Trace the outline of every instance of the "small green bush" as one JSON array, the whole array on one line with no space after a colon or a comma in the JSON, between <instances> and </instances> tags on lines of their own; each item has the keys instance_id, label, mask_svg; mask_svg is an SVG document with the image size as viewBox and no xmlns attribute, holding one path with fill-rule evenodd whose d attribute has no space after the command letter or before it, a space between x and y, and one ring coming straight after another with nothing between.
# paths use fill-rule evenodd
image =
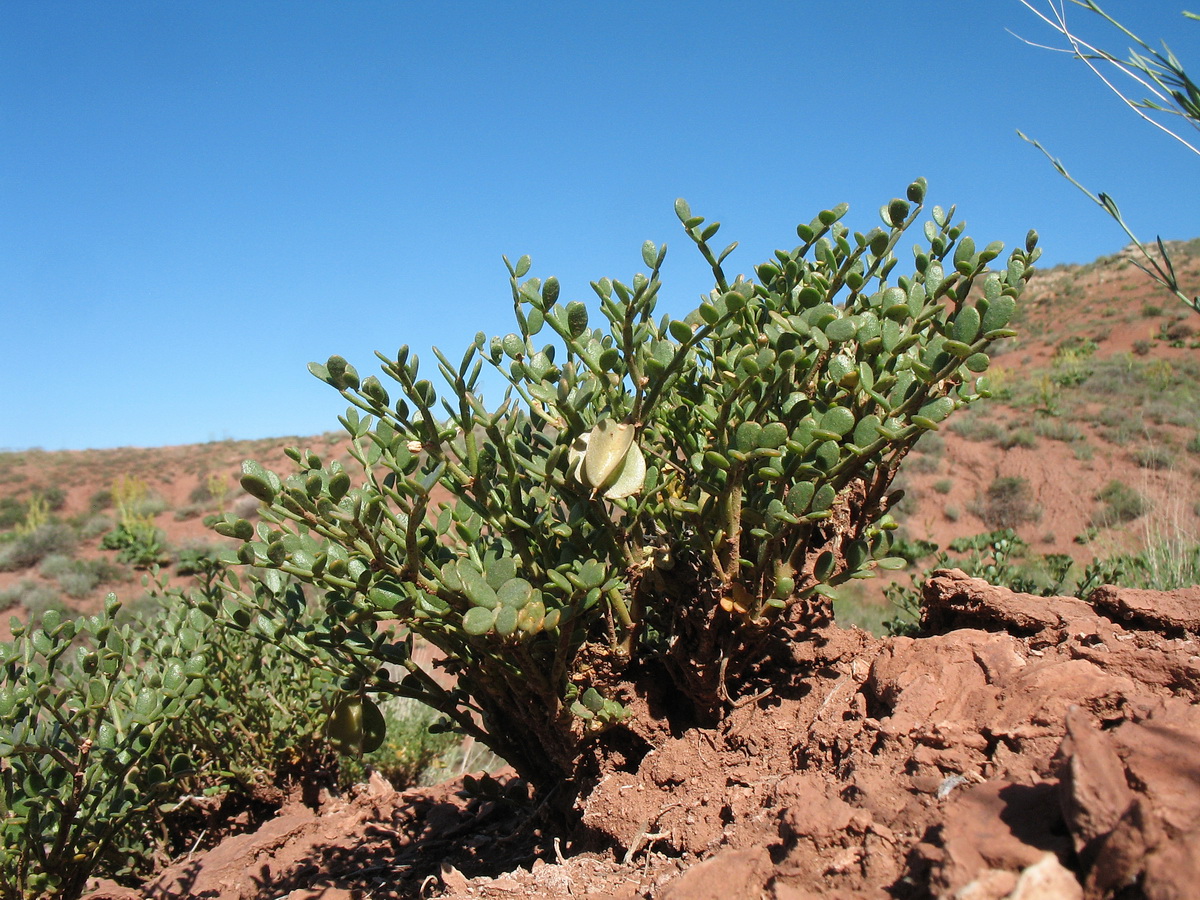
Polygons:
<instances>
[{"instance_id":1,"label":"small green bush","mask_svg":"<svg viewBox=\"0 0 1200 900\"><path fill-rule=\"evenodd\" d=\"M1002 440L1005 433L1003 426L996 422L977 415L969 415L955 420L948 424L948 429L966 440L977 442L989 442Z\"/></svg>"},{"instance_id":2,"label":"small green bush","mask_svg":"<svg viewBox=\"0 0 1200 900\"><path fill-rule=\"evenodd\" d=\"M913 454L907 463L906 469L914 473L928 474L937 471L940 466L941 461L939 457L933 455L923 454Z\"/></svg>"},{"instance_id":3,"label":"small green bush","mask_svg":"<svg viewBox=\"0 0 1200 900\"><path fill-rule=\"evenodd\" d=\"M884 590L895 611L894 616L885 623L891 634L913 634L918 631L922 590L925 582L935 571L952 566L962 570L968 575L1011 590L1045 597L1066 595L1084 599L1099 585L1115 582L1124 572L1123 559L1094 560L1082 568L1064 554L1030 555L1028 545L1010 528L957 539L950 544L949 552L940 551L932 564L913 576L911 584L894 582Z\"/></svg>"},{"instance_id":4,"label":"small green bush","mask_svg":"<svg viewBox=\"0 0 1200 900\"><path fill-rule=\"evenodd\" d=\"M67 525L53 522L42 525L31 531L18 535L15 539L0 545L0 571L17 571L34 567L50 554L72 554L77 542L75 532Z\"/></svg>"},{"instance_id":5,"label":"small green bush","mask_svg":"<svg viewBox=\"0 0 1200 900\"><path fill-rule=\"evenodd\" d=\"M51 609L61 611L66 608L59 593L49 586L31 579L23 579L18 583L0 591L0 611L19 606L24 619L37 618L44 612Z\"/></svg>"},{"instance_id":6,"label":"small green bush","mask_svg":"<svg viewBox=\"0 0 1200 900\"><path fill-rule=\"evenodd\" d=\"M1037 447L1037 437L1034 432L1026 428L1015 428L1002 435L998 441L999 445L1006 450L1014 448L1031 449Z\"/></svg>"},{"instance_id":7,"label":"small green bush","mask_svg":"<svg viewBox=\"0 0 1200 900\"><path fill-rule=\"evenodd\" d=\"M1034 424L1034 432L1038 437L1065 442L1070 442L1083 440L1085 436L1081 429L1077 426L1061 419L1051 418L1038 418Z\"/></svg>"},{"instance_id":8,"label":"small green bush","mask_svg":"<svg viewBox=\"0 0 1200 900\"><path fill-rule=\"evenodd\" d=\"M1149 504L1140 493L1122 482L1112 480L1094 496L1104 505L1093 517L1092 523L1100 528L1132 521L1143 515L1149 509Z\"/></svg>"},{"instance_id":9,"label":"small green bush","mask_svg":"<svg viewBox=\"0 0 1200 900\"><path fill-rule=\"evenodd\" d=\"M203 660L187 653L198 640L195 630L162 632L150 644L155 650L147 655L142 637L112 625L116 604L111 600L102 616L70 621L54 610L42 614L40 625L14 627L15 642L0 646L0 753L6 764L0 771L0 806L8 812L0 821L0 895L7 897L55 896L72 900L81 894L91 873L107 863L116 873L125 870L127 823L167 798L174 781L191 766L186 756L177 756L164 765L150 761L173 722L184 714L199 689Z\"/></svg>"},{"instance_id":10,"label":"small green bush","mask_svg":"<svg viewBox=\"0 0 1200 900\"><path fill-rule=\"evenodd\" d=\"M108 516L103 514L94 514L85 518L79 527L79 535L82 540L90 540L100 537L113 529L115 525L114 521Z\"/></svg>"},{"instance_id":11,"label":"small green bush","mask_svg":"<svg viewBox=\"0 0 1200 900\"><path fill-rule=\"evenodd\" d=\"M138 569L147 569L153 566L167 563L170 560L165 532L155 526L152 521L144 519L131 519L126 522L119 523L115 529L105 535L100 544L101 549L117 551L117 559Z\"/></svg>"},{"instance_id":12,"label":"small green bush","mask_svg":"<svg viewBox=\"0 0 1200 900\"><path fill-rule=\"evenodd\" d=\"M55 578L74 569L76 561L73 557L60 553L54 553L45 557L38 567L39 574L47 578Z\"/></svg>"},{"instance_id":13,"label":"small green bush","mask_svg":"<svg viewBox=\"0 0 1200 900\"><path fill-rule=\"evenodd\" d=\"M13 497L2 497L0 501L0 530L8 530L13 528L24 521L25 505Z\"/></svg>"},{"instance_id":14,"label":"small green bush","mask_svg":"<svg viewBox=\"0 0 1200 900\"><path fill-rule=\"evenodd\" d=\"M1195 329L1190 322L1177 319L1168 321L1162 323L1158 335L1159 339L1166 341L1175 346L1180 346L1195 334Z\"/></svg>"},{"instance_id":15,"label":"small green bush","mask_svg":"<svg viewBox=\"0 0 1200 900\"><path fill-rule=\"evenodd\" d=\"M183 576L201 574L218 561L221 555L222 549L214 544L185 546L177 551L175 563L176 574Z\"/></svg>"},{"instance_id":16,"label":"small green bush","mask_svg":"<svg viewBox=\"0 0 1200 900\"><path fill-rule=\"evenodd\" d=\"M45 558L38 570L45 577L55 579L64 593L71 598L78 599L88 596L101 584L128 580L129 576L127 569L114 565L105 559L87 560L77 559L58 554Z\"/></svg>"},{"instance_id":17,"label":"small green bush","mask_svg":"<svg viewBox=\"0 0 1200 900\"><path fill-rule=\"evenodd\" d=\"M1027 479L1015 476L1003 476L995 479L988 487L983 497L977 501L972 511L992 530L1012 529L1031 521L1035 521L1040 515L1033 502L1032 493Z\"/></svg>"},{"instance_id":18,"label":"small green bush","mask_svg":"<svg viewBox=\"0 0 1200 900\"><path fill-rule=\"evenodd\" d=\"M1138 467L1154 470L1162 470L1171 468L1174 463L1174 456L1168 448L1160 445L1152 445L1139 448L1132 453L1132 459Z\"/></svg>"},{"instance_id":19,"label":"small green bush","mask_svg":"<svg viewBox=\"0 0 1200 900\"><path fill-rule=\"evenodd\" d=\"M321 733L334 700L336 681L318 647L298 658L246 631L216 628L203 609L222 602L221 564L212 562L191 591L167 590L153 582L146 596L154 601L153 620L130 617L112 594L97 616L69 620L57 610L42 615L40 625L13 624L14 642L0 646L0 807L8 813L0 819L0 898L79 897L89 876L102 875L128 883L145 877L157 861L190 850L193 840L177 846L170 839L181 834L167 823L183 797L240 791L247 798L288 771L320 773L330 749ZM305 609L302 591L273 572L270 581Z\"/></svg>"},{"instance_id":20,"label":"small green bush","mask_svg":"<svg viewBox=\"0 0 1200 900\"><path fill-rule=\"evenodd\" d=\"M953 481L950 479L941 479L933 483L933 489L938 493L944 495L950 493L953 487Z\"/></svg>"},{"instance_id":21,"label":"small green bush","mask_svg":"<svg viewBox=\"0 0 1200 900\"><path fill-rule=\"evenodd\" d=\"M64 488L56 486L50 488L38 491L39 495L49 511L54 512L58 512L62 510L66 504L67 494Z\"/></svg>"}]
</instances>

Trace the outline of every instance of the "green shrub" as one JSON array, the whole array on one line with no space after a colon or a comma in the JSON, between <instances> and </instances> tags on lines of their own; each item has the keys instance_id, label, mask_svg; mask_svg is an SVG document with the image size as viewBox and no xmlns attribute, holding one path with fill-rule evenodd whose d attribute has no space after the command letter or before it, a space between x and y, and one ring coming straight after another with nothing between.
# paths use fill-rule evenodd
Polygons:
<instances>
[{"instance_id":1,"label":"green shrub","mask_svg":"<svg viewBox=\"0 0 1200 900\"><path fill-rule=\"evenodd\" d=\"M0 591L0 611L20 607L24 619L38 618L43 612L52 609L62 612L66 608L59 593L49 586L31 579L23 579L18 583Z\"/></svg>"},{"instance_id":2,"label":"green shrub","mask_svg":"<svg viewBox=\"0 0 1200 900\"><path fill-rule=\"evenodd\" d=\"M260 623L239 619L234 627L217 628L205 617L205 640L199 649L206 661L197 715L183 719L172 733L171 744L190 748L199 784L193 786L192 793L218 782L249 794L283 770L297 766L314 768L314 777L321 777L328 748L323 734L326 718L334 705L338 671L319 647L309 647L305 653L294 653L265 639ZM227 603L225 589L237 590L241 582L218 561L208 558L197 563L197 587L186 592L158 587L150 594L170 618L179 608L195 608L210 616ZM265 573L259 589L287 609L297 627L308 627L321 613L307 599L301 587L273 571Z\"/></svg>"},{"instance_id":3,"label":"green shrub","mask_svg":"<svg viewBox=\"0 0 1200 900\"><path fill-rule=\"evenodd\" d=\"M1080 428L1069 422L1053 418L1038 418L1034 424L1034 432L1037 436L1064 442L1070 442L1083 440L1085 436Z\"/></svg>"},{"instance_id":4,"label":"green shrub","mask_svg":"<svg viewBox=\"0 0 1200 900\"><path fill-rule=\"evenodd\" d=\"M239 791L246 797L290 771L336 780L328 766L329 750L321 732L334 700L335 681L318 647L298 659L249 632L216 628L203 609L221 602L221 564L213 562L201 575L197 587L185 593L153 582L146 597L154 601L153 620L130 617L111 594L100 615L68 621L56 611L43 616L41 627L14 624L14 643L0 645L0 804L10 814L0 818L0 898L77 897L92 874L135 883L159 860L189 850L194 838L172 845L171 838L187 837L168 821L182 797ZM304 610L303 592L274 572L267 579Z\"/></svg>"},{"instance_id":5,"label":"green shrub","mask_svg":"<svg viewBox=\"0 0 1200 900\"><path fill-rule=\"evenodd\" d=\"M1031 491L1027 479L1014 476L997 477L988 487L983 497L977 501L972 511L992 530L1011 529L1038 518L1040 514L1034 505Z\"/></svg>"},{"instance_id":6,"label":"green shrub","mask_svg":"<svg viewBox=\"0 0 1200 900\"><path fill-rule=\"evenodd\" d=\"M1144 514L1149 508L1148 502L1138 491L1117 480L1112 480L1094 496L1104 505L1093 517L1092 524L1101 527L1130 522Z\"/></svg>"},{"instance_id":7,"label":"green shrub","mask_svg":"<svg viewBox=\"0 0 1200 900\"><path fill-rule=\"evenodd\" d=\"M933 489L938 493L944 495L950 493L953 487L953 481L950 479L941 479L933 483Z\"/></svg>"},{"instance_id":8,"label":"green shrub","mask_svg":"<svg viewBox=\"0 0 1200 900\"><path fill-rule=\"evenodd\" d=\"M96 514L85 518L79 528L79 535L81 539L90 540L101 536L114 528L114 521L109 517L102 514Z\"/></svg>"},{"instance_id":9,"label":"green shrub","mask_svg":"<svg viewBox=\"0 0 1200 900\"><path fill-rule=\"evenodd\" d=\"M66 504L67 495L65 490L60 487L56 486L37 492L47 509L52 512L57 512L62 510Z\"/></svg>"},{"instance_id":10,"label":"green shrub","mask_svg":"<svg viewBox=\"0 0 1200 900\"><path fill-rule=\"evenodd\" d=\"M222 549L209 543L208 545L192 546L181 548L176 555L176 574L183 576L200 574L219 559Z\"/></svg>"},{"instance_id":11,"label":"green shrub","mask_svg":"<svg viewBox=\"0 0 1200 900\"><path fill-rule=\"evenodd\" d=\"M165 532L155 526L152 521L141 519L131 519L126 522L119 523L116 528L106 534L100 542L101 549L117 551L117 559L138 569L147 569L153 566L167 563L170 560Z\"/></svg>"},{"instance_id":12,"label":"green shrub","mask_svg":"<svg viewBox=\"0 0 1200 900\"><path fill-rule=\"evenodd\" d=\"M39 574L47 578L55 578L73 569L77 561L70 556L60 553L54 553L45 557L38 567Z\"/></svg>"},{"instance_id":13,"label":"green shrub","mask_svg":"<svg viewBox=\"0 0 1200 900\"><path fill-rule=\"evenodd\" d=\"M906 470L916 473L922 473L927 474L937 471L940 465L940 457L926 454L913 454L908 461L906 465Z\"/></svg>"},{"instance_id":14,"label":"green shrub","mask_svg":"<svg viewBox=\"0 0 1200 900\"><path fill-rule=\"evenodd\" d=\"M956 434L967 440L978 442L1002 441L1005 432L1003 426L996 422L977 415L968 415L949 423L948 428Z\"/></svg>"},{"instance_id":15,"label":"green shrub","mask_svg":"<svg viewBox=\"0 0 1200 900\"><path fill-rule=\"evenodd\" d=\"M115 566L105 559L89 560L75 559L58 553L45 558L38 570L45 577L55 579L66 596L78 599L88 596L99 584L128 580L128 571L121 567Z\"/></svg>"},{"instance_id":16,"label":"green shrub","mask_svg":"<svg viewBox=\"0 0 1200 900\"><path fill-rule=\"evenodd\" d=\"M1162 323L1158 335L1159 339L1169 342L1174 346L1180 346L1195 334L1195 328L1188 322L1177 319L1168 321Z\"/></svg>"},{"instance_id":17,"label":"green shrub","mask_svg":"<svg viewBox=\"0 0 1200 900\"><path fill-rule=\"evenodd\" d=\"M940 433L931 431L924 434L914 447L913 454L927 457L938 461L944 456L946 448L946 440ZM989 384L992 379L989 375Z\"/></svg>"},{"instance_id":18,"label":"green shrub","mask_svg":"<svg viewBox=\"0 0 1200 900\"><path fill-rule=\"evenodd\" d=\"M45 612L39 625L13 627L15 642L0 646L0 755L6 762L0 773L0 806L7 811L0 825L0 896L29 898L51 895L70 899L80 896L88 877L98 868L123 873L130 850L123 841L128 823L168 797L173 782L191 766L185 756L149 764L167 732L199 690L203 659L189 654L199 640L197 627L176 618L174 630L163 629L151 641L111 623L117 605L111 597L102 616L70 620L55 611Z\"/></svg>"},{"instance_id":19,"label":"green shrub","mask_svg":"<svg viewBox=\"0 0 1200 900\"><path fill-rule=\"evenodd\" d=\"M69 554L74 551L76 543L75 533L69 526L59 523L48 523L22 534L0 546L0 571L15 571L31 568L51 554Z\"/></svg>"},{"instance_id":20,"label":"green shrub","mask_svg":"<svg viewBox=\"0 0 1200 900\"><path fill-rule=\"evenodd\" d=\"M1001 447L1006 450L1014 448L1032 449L1037 446L1037 437L1031 430L1024 428L1016 428L1002 435L998 442Z\"/></svg>"},{"instance_id":21,"label":"green shrub","mask_svg":"<svg viewBox=\"0 0 1200 900\"><path fill-rule=\"evenodd\" d=\"M1170 469L1174 462L1174 456L1168 448L1160 445L1152 445L1137 449L1132 454L1132 458L1138 467L1155 470Z\"/></svg>"},{"instance_id":22,"label":"green shrub","mask_svg":"<svg viewBox=\"0 0 1200 900\"><path fill-rule=\"evenodd\" d=\"M565 810L576 788L613 759L646 752L653 725L630 716L626 703L640 693L687 722L718 722L734 701L796 675L763 662L782 657L793 636L829 619L835 586L902 562L889 555L891 484L899 464L922 434L986 391L987 348L1004 336L1036 254L1034 235L999 274L986 272L1003 245L978 249L946 211L934 207L912 274L894 278L894 246L922 214L923 181L881 210L885 226L860 235L841 225L845 204L796 229L802 244L754 268L757 280L727 279L721 264L734 245L718 253L709 243L717 230L679 201L675 210L715 277L715 289L684 319L654 316L665 248L647 241L641 254L650 274L596 282L602 326L582 301L560 302L558 280L530 278L528 257L509 265L517 331L489 341L481 332L456 364L435 349L438 370L452 388L444 403L407 346L382 360L389 387L336 356L309 368L352 404L342 421L366 478L361 484L311 450L288 449L297 472L283 477L247 461L241 485L266 504L258 527L227 514L216 530L242 540L241 562L314 585L325 615L305 624L263 577L235 592L243 606L221 607L221 616L300 654L322 646L345 675L347 698L333 719L342 742L361 747L382 739L371 693L412 697L437 708L452 726L489 746ZM448 690L411 656L417 636L440 648L458 685ZM508 395L490 410L477 395L485 363L508 379ZM382 678L381 662L404 667L404 679Z\"/></svg>"},{"instance_id":23,"label":"green shrub","mask_svg":"<svg viewBox=\"0 0 1200 900\"><path fill-rule=\"evenodd\" d=\"M0 530L9 530L23 522L25 513L25 505L13 497L2 497L0 501Z\"/></svg>"}]
</instances>

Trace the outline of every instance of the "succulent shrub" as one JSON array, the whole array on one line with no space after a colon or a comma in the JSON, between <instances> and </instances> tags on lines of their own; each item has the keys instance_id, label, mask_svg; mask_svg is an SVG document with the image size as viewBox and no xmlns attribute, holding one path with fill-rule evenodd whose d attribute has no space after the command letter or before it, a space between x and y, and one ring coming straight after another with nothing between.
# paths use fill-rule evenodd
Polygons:
<instances>
[{"instance_id":1,"label":"succulent shrub","mask_svg":"<svg viewBox=\"0 0 1200 900\"><path fill-rule=\"evenodd\" d=\"M70 620L55 609L43 613L39 624L26 626L13 618L14 642L0 645L0 898L79 897L91 873L122 874L144 863L144 846L132 824L158 804L172 799L172 789L193 764L185 754L161 755L164 739L202 689L205 659L197 653L207 619L194 609L166 618L155 635L143 635L113 622L120 603L111 595L100 615Z\"/></svg>"},{"instance_id":2,"label":"succulent shrub","mask_svg":"<svg viewBox=\"0 0 1200 900\"><path fill-rule=\"evenodd\" d=\"M332 784L337 773L323 731L336 688L326 669L310 657L300 660L242 630L214 628L206 611L223 594L217 578L226 574L222 564L208 557L188 590L149 584L159 612L151 619L130 617L111 593L98 615L71 619L58 609L46 611L35 625L13 620L14 642L0 645L0 898L77 897L92 874L136 882L159 860L195 846L196 836L186 831L193 818L185 804L200 796L233 793L248 797L277 780L297 780L306 788Z\"/></svg>"},{"instance_id":3,"label":"succulent shrub","mask_svg":"<svg viewBox=\"0 0 1200 900\"><path fill-rule=\"evenodd\" d=\"M449 726L479 738L542 790L597 773L600 759L631 758L654 741L655 715L704 724L795 675L788 649L829 617L833 587L900 563L889 555L893 477L914 443L961 406L985 395L989 345L1004 337L1037 253L1034 233L997 272L988 267L1004 250L999 242L978 247L940 206L924 217L924 179L880 209L882 224L861 234L844 225L845 203L796 228L799 244L754 267L753 277L730 277L723 265L737 243L719 250L711 243L718 229L677 201L677 217L713 273L714 289L684 318L655 314L666 247L647 241L641 251L646 270L625 283L607 278L592 283L599 309L562 296L558 279L531 277L528 256L508 265L516 327L501 338L478 334L457 362L435 349L436 368L449 389L443 398L409 347L379 357L387 384L336 356L309 368L351 404L342 420L364 479L308 449L288 449L296 471L280 475L248 460L241 484L265 504L258 526L226 514L216 530L241 539L241 562L318 587L326 615L303 626L295 605L270 587L232 591L221 613L302 656L321 646L343 677L349 701L368 709L373 692L414 697L439 709ZM508 383L503 400L490 407L479 394L485 365ZM440 648L443 671L430 671L412 661L418 636ZM912 272L898 274L898 244L913 226L925 239L912 250Z\"/></svg>"},{"instance_id":4,"label":"succulent shrub","mask_svg":"<svg viewBox=\"0 0 1200 900\"><path fill-rule=\"evenodd\" d=\"M300 659L263 640L251 630L212 627L210 615L223 594L222 578L239 585L237 576L227 571L223 562L210 552L190 560L194 584L187 589L156 587L156 595L162 599L169 617L181 608L204 612L206 628L201 649L205 662L196 714L181 718L171 734L171 744L189 748L196 775L188 786L191 793L212 793L230 789L250 793L273 781L295 778L307 787L336 776L335 766L327 765L328 746L324 734L326 718L337 699L335 683L317 651ZM277 585L279 592L306 608L302 590L287 578Z\"/></svg>"}]
</instances>

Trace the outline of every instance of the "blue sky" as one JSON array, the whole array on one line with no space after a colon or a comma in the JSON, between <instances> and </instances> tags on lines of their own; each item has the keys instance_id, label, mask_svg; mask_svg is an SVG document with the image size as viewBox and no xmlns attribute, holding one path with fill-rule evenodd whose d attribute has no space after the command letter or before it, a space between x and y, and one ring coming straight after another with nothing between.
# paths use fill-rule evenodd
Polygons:
<instances>
[{"instance_id":1,"label":"blue sky","mask_svg":"<svg viewBox=\"0 0 1200 900\"><path fill-rule=\"evenodd\" d=\"M662 307L682 315L707 287L705 265L687 243L671 208L679 195L741 243L726 268L747 272L776 248L795 245L794 225L843 200L852 204L848 224L864 231L876 224L878 208L920 174L929 180L931 204L956 205L976 241L1020 242L1029 226L1040 230L1047 263L1087 261L1126 243L1118 228L1015 135L1018 128L1044 142L1085 184L1116 196L1136 232L1173 239L1200 236L1197 157L1140 123L1076 62L1022 43L1005 28L1046 42L1055 37L1015 0L980 2L512 3L124 1L98 4L9 0L0 12L0 448L80 449L312 434L335 429L344 401L305 371L306 363L340 352L366 373L375 370L373 352L409 344L432 365L431 344L456 359L477 330L499 335L511 330L511 302L501 256L533 255L535 275L560 277L564 299L592 299L588 281L606 275L626 280L642 267L639 250L644 239L669 242ZM1166 39L1184 63L1200 70L1200 23L1186 22L1173 2L1123 1L1104 6L1148 40ZM1086 34L1098 33L1084 11L1067 11ZM1125 46L1102 31L1105 46Z\"/></svg>"}]
</instances>

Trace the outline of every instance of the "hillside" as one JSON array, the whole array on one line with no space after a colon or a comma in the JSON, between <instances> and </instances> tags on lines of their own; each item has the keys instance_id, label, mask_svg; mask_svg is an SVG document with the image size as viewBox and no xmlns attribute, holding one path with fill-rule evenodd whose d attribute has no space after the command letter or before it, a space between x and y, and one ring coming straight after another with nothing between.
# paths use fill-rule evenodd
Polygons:
<instances>
[{"instance_id":1,"label":"hillside","mask_svg":"<svg viewBox=\"0 0 1200 900\"><path fill-rule=\"evenodd\" d=\"M1132 254L1122 253L1081 266L1062 266L1039 273L1031 283L1016 324L1021 334L996 356L990 373L997 395L953 418L939 434L927 439L903 474L913 495L905 512L910 536L946 545L954 538L1009 524L1039 553L1064 553L1082 559L1136 545L1142 538L1180 529L1194 534L1200 495L1195 486L1200 469L1200 338L1200 317L1168 296L1131 263ZM1200 244L1178 245L1176 259L1183 284L1200 289ZM1101 494L1114 481L1128 492L1109 490L1105 500ZM1025 489L1014 489L1011 479L1023 479ZM1139 505L1144 514L1129 516Z\"/></svg>"},{"instance_id":2,"label":"hillside","mask_svg":"<svg viewBox=\"0 0 1200 900\"><path fill-rule=\"evenodd\" d=\"M1019 334L996 354L990 374L996 396L954 416L938 433L927 435L907 462L897 483L907 491L899 514L905 537L946 547L956 538L1012 526L1036 554L1067 554L1082 562L1170 538L1191 544L1200 524L1200 317L1169 297L1137 269L1128 250L1084 265L1058 266L1035 275L1018 314ZM0 453L0 607L22 617L56 604L87 612L112 589L131 607L144 602L143 571L119 560L117 551L100 549L101 539L117 525L121 484L145 494L129 502L161 529L163 573L180 582L180 562L220 547L224 541L204 526L203 517L229 509L250 516L257 504L237 486L240 462L250 457L286 472L285 446L301 446L351 465L340 431L322 435L173 447L51 452L31 450ZM25 554L13 553L32 498L45 518L62 524L46 546ZM1176 267L1184 286L1200 292L1200 242L1174 245ZM878 584L864 591L863 601L879 603Z\"/></svg>"}]
</instances>

